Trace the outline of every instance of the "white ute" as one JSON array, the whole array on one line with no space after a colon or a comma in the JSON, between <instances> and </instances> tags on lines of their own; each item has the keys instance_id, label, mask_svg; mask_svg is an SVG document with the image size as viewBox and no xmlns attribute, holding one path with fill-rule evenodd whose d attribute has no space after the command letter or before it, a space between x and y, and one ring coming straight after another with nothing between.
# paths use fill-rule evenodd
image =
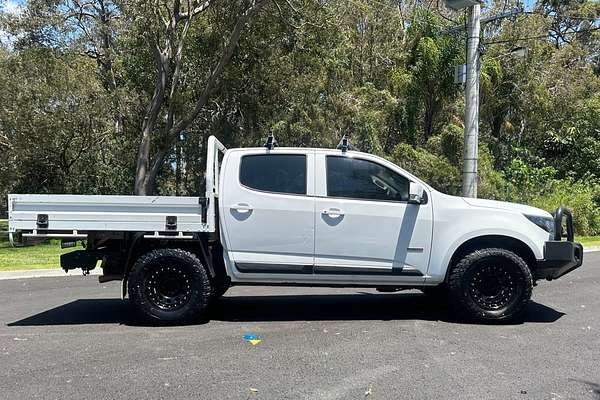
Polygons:
<instances>
[{"instance_id":1,"label":"white ute","mask_svg":"<svg viewBox=\"0 0 600 400\"><path fill-rule=\"evenodd\" d=\"M503 202L450 196L437 191L408 172L381 157L349 150L345 138L337 149L274 148L272 136L262 148L227 149L212 135L207 142L206 197L45 195L9 194L9 235L13 242L22 243L43 238L60 238L65 248L82 241L85 248L61 256L61 267L66 270L81 268L85 274L99 265L104 270L99 281L122 280L124 293L142 316L152 321L179 323L190 322L202 316L210 302L235 285L327 286L332 287L372 287L384 292L415 288L436 296L470 318L495 321L515 318L525 308L536 280L557 278L582 265L583 248L573 241L572 217L568 210L560 208L553 214L528 206Z\"/></svg>"}]
</instances>

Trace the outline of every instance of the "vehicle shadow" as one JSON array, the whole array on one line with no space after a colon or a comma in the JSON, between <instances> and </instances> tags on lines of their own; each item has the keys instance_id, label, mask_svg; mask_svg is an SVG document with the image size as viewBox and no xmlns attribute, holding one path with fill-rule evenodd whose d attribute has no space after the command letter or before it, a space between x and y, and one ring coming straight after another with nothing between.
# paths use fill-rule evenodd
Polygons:
<instances>
[{"instance_id":1,"label":"vehicle shadow","mask_svg":"<svg viewBox=\"0 0 600 400\"><path fill-rule=\"evenodd\" d=\"M387 321L396 320L419 320L440 321L452 323L471 323L456 316L447 306L441 306L436 300L419 293L383 294L364 293L360 294L312 295L245 296L224 297L214 304L209 317L214 320L252 322L274 321L371 320ZM532 301L529 305L521 320L515 323L552 323L560 318L565 314L549 307Z\"/></svg>"},{"instance_id":2,"label":"vehicle shadow","mask_svg":"<svg viewBox=\"0 0 600 400\"><path fill-rule=\"evenodd\" d=\"M458 318L445 307L441 307L432 299L419 293L384 294L358 293L354 294L291 295L257 296L226 296L215 302L209 311L206 323L211 320L237 322L348 320L375 320L380 321L403 320L419 320L440 321L454 323L470 323ZM80 299L8 324L12 326L76 325L81 324L120 324L136 326L146 325L136 318L128 302L117 299ZM521 320L510 324L531 323L553 323L565 314L550 307L531 301Z\"/></svg>"},{"instance_id":3,"label":"vehicle shadow","mask_svg":"<svg viewBox=\"0 0 600 400\"><path fill-rule=\"evenodd\" d=\"M600 384L584 380L574 379L569 379L572 381L580 383L585 385L591 392L594 396L595 399L600 399Z\"/></svg>"}]
</instances>

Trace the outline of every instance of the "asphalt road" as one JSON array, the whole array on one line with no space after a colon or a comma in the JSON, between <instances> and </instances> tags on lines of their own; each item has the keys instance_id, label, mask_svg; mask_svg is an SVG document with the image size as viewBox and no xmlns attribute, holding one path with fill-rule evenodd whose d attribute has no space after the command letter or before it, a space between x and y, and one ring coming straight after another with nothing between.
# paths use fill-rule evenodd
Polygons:
<instances>
[{"instance_id":1,"label":"asphalt road","mask_svg":"<svg viewBox=\"0 0 600 400\"><path fill-rule=\"evenodd\" d=\"M600 252L586 253L584 266L555 282L540 282L523 323L497 326L460 323L417 291L383 294L371 290L243 287L232 289L213 309L211 322L194 326L172 327L142 327L130 317L127 304L119 299L120 283L98 284L95 277L40 278L0 281L0 399L249 399L600 399ZM253 333L262 341L254 346L242 338Z\"/></svg>"}]
</instances>

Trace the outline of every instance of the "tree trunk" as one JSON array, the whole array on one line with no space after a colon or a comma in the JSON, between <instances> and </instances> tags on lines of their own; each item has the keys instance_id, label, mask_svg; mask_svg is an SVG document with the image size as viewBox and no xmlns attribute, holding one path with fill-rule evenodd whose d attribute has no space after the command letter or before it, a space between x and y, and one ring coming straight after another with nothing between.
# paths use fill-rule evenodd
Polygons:
<instances>
[{"instance_id":1,"label":"tree trunk","mask_svg":"<svg viewBox=\"0 0 600 400\"><path fill-rule=\"evenodd\" d=\"M145 115L143 123L140 143L138 151L134 189L135 195L150 195L154 190L154 177L149 176L151 141L156 122L164 100L164 93L167 82L167 78L169 70L168 65L169 59L154 45L157 74L155 85L154 93Z\"/></svg>"},{"instance_id":2,"label":"tree trunk","mask_svg":"<svg viewBox=\"0 0 600 400\"><path fill-rule=\"evenodd\" d=\"M149 164L150 150L150 133L147 128L143 130L138 152L135 180L134 193L137 195L148 195L147 181L148 176L147 176Z\"/></svg>"},{"instance_id":3,"label":"tree trunk","mask_svg":"<svg viewBox=\"0 0 600 400\"><path fill-rule=\"evenodd\" d=\"M163 138L155 156L151 161L150 149L157 118L167 99L171 101L176 95L179 83L180 66L187 33L193 17L208 7L209 2L203 3L194 12L190 11L185 15L180 12L178 3L176 2L173 19L167 26L167 30L164 48L159 48L158 43L151 40L151 45L154 49L157 71L154 94L145 116L139 148L136 168L135 195L150 195L154 193L157 175L174 142L185 129L191 125L203 109L211 96L224 69L231 59L245 25L260 9L269 0L254 0L251 5L237 20L223 49L220 57L207 79L201 92L198 97L192 110L185 116L176 120L172 101L166 111L166 125ZM186 20L178 40L176 39L177 25L180 20ZM164 92L167 87L171 88L168 94Z\"/></svg>"},{"instance_id":4,"label":"tree trunk","mask_svg":"<svg viewBox=\"0 0 600 400\"><path fill-rule=\"evenodd\" d=\"M182 170L181 166L182 160L181 141L179 137L176 139L175 146L176 157L175 164L175 195L180 197L181 189L180 191L181 183L181 175Z\"/></svg>"}]
</instances>

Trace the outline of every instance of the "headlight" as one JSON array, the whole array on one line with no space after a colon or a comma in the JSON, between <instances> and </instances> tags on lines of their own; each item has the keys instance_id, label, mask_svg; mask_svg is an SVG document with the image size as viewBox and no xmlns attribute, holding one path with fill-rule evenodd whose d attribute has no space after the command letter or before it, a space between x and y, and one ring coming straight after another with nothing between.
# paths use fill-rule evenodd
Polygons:
<instances>
[{"instance_id":1,"label":"headlight","mask_svg":"<svg viewBox=\"0 0 600 400\"><path fill-rule=\"evenodd\" d=\"M549 217L536 216L528 215L523 215L530 221L550 234L550 239L554 238L555 228L555 222L553 218Z\"/></svg>"}]
</instances>

